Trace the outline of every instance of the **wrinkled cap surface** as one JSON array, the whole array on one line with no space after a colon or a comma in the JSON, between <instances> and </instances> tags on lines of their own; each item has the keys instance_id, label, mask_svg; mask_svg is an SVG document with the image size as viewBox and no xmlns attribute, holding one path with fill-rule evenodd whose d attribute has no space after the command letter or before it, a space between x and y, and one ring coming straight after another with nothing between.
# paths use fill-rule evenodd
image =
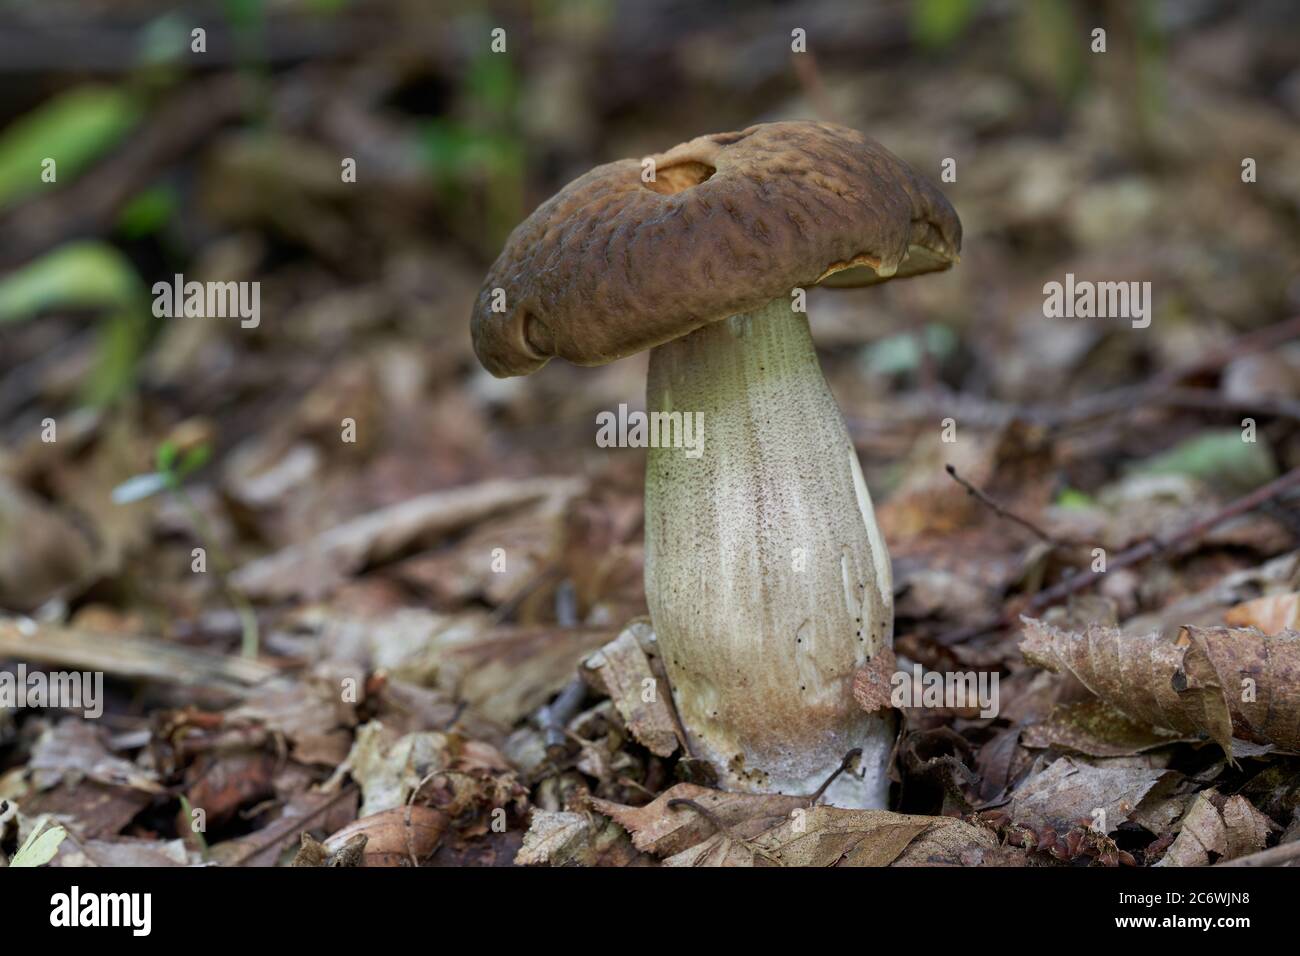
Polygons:
<instances>
[{"instance_id":1,"label":"wrinkled cap surface","mask_svg":"<svg viewBox=\"0 0 1300 956\"><path fill-rule=\"evenodd\" d=\"M861 285L948 268L959 256L962 225L940 190L874 141L853 129L820 122L782 122L700 137L651 158L653 165L632 158L600 166L567 185L514 230L479 291L472 317L473 346L482 364L496 376L528 374L557 356L579 365L600 365L677 338L711 322L757 308L795 288L826 281L826 285Z\"/></svg>"}]
</instances>

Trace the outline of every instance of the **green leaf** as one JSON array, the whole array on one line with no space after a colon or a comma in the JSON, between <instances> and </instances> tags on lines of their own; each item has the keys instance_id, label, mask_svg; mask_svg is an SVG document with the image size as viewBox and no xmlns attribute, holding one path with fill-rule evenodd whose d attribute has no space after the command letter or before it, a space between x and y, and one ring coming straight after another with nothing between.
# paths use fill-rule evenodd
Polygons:
<instances>
[{"instance_id":1,"label":"green leaf","mask_svg":"<svg viewBox=\"0 0 1300 956\"><path fill-rule=\"evenodd\" d=\"M176 471L177 478L182 478L200 469L211 458L211 447L205 443L187 450L181 459Z\"/></svg>"},{"instance_id":2,"label":"green leaf","mask_svg":"<svg viewBox=\"0 0 1300 956\"><path fill-rule=\"evenodd\" d=\"M106 405L133 386L137 361L147 341L149 317L143 307L126 306L115 311L101 322L98 337L99 342L95 369L82 390L82 399L91 406Z\"/></svg>"},{"instance_id":3,"label":"green leaf","mask_svg":"<svg viewBox=\"0 0 1300 956\"><path fill-rule=\"evenodd\" d=\"M56 96L14 122L0 134L0 209L41 189L51 189L72 179L125 137L138 123L142 113L140 104L134 95L116 87L92 85L76 88ZM55 161L56 184L42 181L43 163L47 158Z\"/></svg>"},{"instance_id":4,"label":"green leaf","mask_svg":"<svg viewBox=\"0 0 1300 956\"><path fill-rule=\"evenodd\" d=\"M10 867L39 867L48 863L56 854L59 847L68 834L63 827L55 825L45 829L46 818L42 817L27 839L10 862Z\"/></svg>"},{"instance_id":5,"label":"green leaf","mask_svg":"<svg viewBox=\"0 0 1300 956\"><path fill-rule=\"evenodd\" d=\"M172 220L179 206L179 199L174 188L168 185L159 185L143 191L132 198L119 213L117 226L122 235L129 239L138 239L158 232Z\"/></svg>"},{"instance_id":6,"label":"green leaf","mask_svg":"<svg viewBox=\"0 0 1300 956\"><path fill-rule=\"evenodd\" d=\"M971 19L976 9L975 0L912 0L911 33L916 42L925 47L935 49L946 47L962 33Z\"/></svg>"},{"instance_id":7,"label":"green leaf","mask_svg":"<svg viewBox=\"0 0 1300 956\"><path fill-rule=\"evenodd\" d=\"M862 354L862 363L868 374L889 375L915 371L921 365L922 353L916 334L906 332L884 338L864 348ZM926 350L938 361L946 360L955 352L958 343L956 334L947 326L931 323L926 325L922 334Z\"/></svg>"},{"instance_id":8,"label":"green leaf","mask_svg":"<svg viewBox=\"0 0 1300 956\"><path fill-rule=\"evenodd\" d=\"M1177 474L1186 475L1228 491L1245 493L1277 477L1278 469L1271 451L1265 441L1245 442L1241 430L1231 428L1206 431L1161 453L1133 464L1129 471L1139 474Z\"/></svg>"},{"instance_id":9,"label":"green leaf","mask_svg":"<svg viewBox=\"0 0 1300 956\"><path fill-rule=\"evenodd\" d=\"M100 324L96 367L83 388L83 400L98 406L112 400L131 384L137 360L149 334L148 292L128 259L112 245L97 241L82 241L63 245L0 280L0 324L27 320L47 309L99 308L107 312Z\"/></svg>"},{"instance_id":10,"label":"green leaf","mask_svg":"<svg viewBox=\"0 0 1300 956\"><path fill-rule=\"evenodd\" d=\"M137 57L140 64L147 68L168 68L177 65L189 51L191 39L189 19L181 13L172 12L157 17L146 24L138 31Z\"/></svg>"},{"instance_id":11,"label":"green leaf","mask_svg":"<svg viewBox=\"0 0 1300 956\"><path fill-rule=\"evenodd\" d=\"M1055 503L1059 507L1067 509L1084 510L1095 506L1094 500L1085 493L1069 487L1061 491Z\"/></svg>"},{"instance_id":12,"label":"green leaf","mask_svg":"<svg viewBox=\"0 0 1300 956\"><path fill-rule=\"evenodd\" d=\"M158 472L168 474L173 471L179 452L178 448L175 443L169 440L160 444L156 452L155 460Z\"/></svg>"},{"instance_id":13,"label":"green leaf","mask_svg":"<svg viewBox=\"0 0 1300 956\"><path fill-rule=\"evenodd\" d=\"M471 102L491 116L507 115L514 107L517 91L516 75L511 59L505 56L484 52L471 63L466 83Z\"/></svg>"},{"instance_id":14,"label":"green leaf","mask_svg":"<svg viewBox=\"0 0 1300 956\"><path fill-rule=\"evenodd\" d=\"M145 288L129 260L112 245L96 241L81 241L64 245L35 260L0 280L0 324L27 319L44 310L54 308L120 307L143 302Z\"/></svg>"}]
</instances>

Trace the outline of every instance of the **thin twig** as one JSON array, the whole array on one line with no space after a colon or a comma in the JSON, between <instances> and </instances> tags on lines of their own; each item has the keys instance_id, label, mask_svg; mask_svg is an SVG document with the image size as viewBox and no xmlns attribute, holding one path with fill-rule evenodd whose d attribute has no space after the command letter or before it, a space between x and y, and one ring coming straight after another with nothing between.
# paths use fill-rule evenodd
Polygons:
<instances>
[{"instance_id":1,"label":"thin twig","mask_svg":"<svg viewBox=\"0 0 1300 956\"><path fill-rule=\"evenodd\" d=\"M812 807L820 799L839 776L853 767L862 754L862 748L854 748L846 754L838 768L834 771L830 775L809 799L808 806Z\"/></svg>"},{"instance_id":2,"label":"thin twig","mask_svg":"<svg viewBox=\"0 0 1300 956\"><path fill-rule=\"evenodd\" d=\"M531 577L512 595L492 611L489 620L490 626L495 626L506 621L523 603L527 599L549 583L561 577L562 569L558 567L546 567Z\"/></svg>"},{"instance_id":3,"label":"thin twig","mask_svg":"<svg viewBox=\"0 0 1300 956\"><path fill-rule=\"evenodd\" d=\"M575 677L565 686L553 701L541 707L536 713L535 720L539 730L543 733L547 751L552 760L557 760L563 755L567 740L565 727L577 712L586 695L587 687L581 677Z\"/></svg>"},{"instance_id":4,"label":"thin twig","mask_svg":"<svg viewBox=\"0 0 1300 956\"><path fill-rule=\"evenodd\" d=\"M355 784L349 784L327 798L323 803L301 815L292 819L292 824L283 830L277 831L274 823L249 837L249 846L237 855L225 862L225 866L240 866L250 859L280 843L303 831L319 817L331 809L343 799L356 794L357 789ZM267 838L268 833L272 834Z\"/></svg>"},{"instance_id":5,"label":"thin twig","mask_svg":"<svg viewBox=\"0 0 1300 956\"><path fill-rule=\"evenodd\" d=\"M1186 391L1178 387L1185 379L1217 371L1241 356L1271 349L1300 337L1300 314L1259 330L1238 337L1218 348L1211 350L1192 362L1165 370L1141 385L1111 391L1077 401L1070 408L1053 410L1040 418L1040 423L1056 427L1110 414L1160 403L1179 404L1178 399L1187 400ZM1252 406L1263 411L1268 402L1253 402ZM1283 406L1277 410L1277 414L1290 414L1288 407Z\"/></svg>"},{"instance_id":6,"label":"thin twig","mask_svg":"<svg viewBox=\"0 0 1300 956\"><path fill-rule=\"evenodd\" d=\"M1107 564L1107 572L1135 565L1200 537L1220 524L1249 512L1278 497L1293 487L1300 486L1300 468L1296 468L1208 516L1190 523L1169 537L1154 537L1123 551ZM1041 611L1064 598L1094 586L1101 580L1102 574L1087 574L1080 572L1036 594L1020 610L1005 609L997 616L979 623L945 633L935 639L941 645L952 645L1013 624L1022 613Z\"/></svg>"},{"instance_id":7,"label":"thin twig","mask_svg":"<svg viewBox=\"0 0 1300 956\"><path fill-rule=\"evenodd\" d=\"M780 861L768 851L735 832L714 813L696 801L686 798L674 798L669 800L667 806L671 809L686 807L696 812L714 827L717 831L728 839L745 847L755 854L760 855L771 862L779 865Z\"/></svg>"},{"instance_id":8,"label":"thin twig","mask_svg":"<svg viewBox=\"0 0 1300 956\"><path fill-rule=\"evenodd\" d=\"M945 469L949 476L966 490L968 494L974 497L1000 517L1024 528L1046 543L1058 547L1064 547L1078 543L1063 540L1052 535L1031 521L1005 508L980 489L960 476L953 465L947 464Z\"/></svg>"},{"instance_id":9,"label":"thin twig","mask_svg":"<svg viewBox=\"0 0 1300 956\"><path fill-rule=\"evenodd\" d=\"M933 421L934 416L960 408L963 424L986 428L1001 428L1017 420L1054 431L1107 417L1164 406L1192 408L1228 412L1242 412L1300 420L1300 404L1293 400L1233 398L1213 389L1183 386L1184 380L1216 372L1239 357L1265 351L1300 337L1300 315L1238 337L1186 364L1163 371L1139 385L1127 386L1075 399L1069 405L1021 406L963 393L922 394L922 400L908 408L891 410L888 423L914 426ZM863 435L869 425L879 426L881 422L845 417L855 436Z\"/></svg>"},{"instance_id":10,"label":"thin twig","mask_svg":"<svg viewBox=\"0 0 1300 956\"><path fill-rule=\"evenodd\" d=\"M1211 515L1190 523L1168 538L1155 537L1124 551L1108 564L1108 571L1131 566L1198 538L1219 525L1247 513L1276 498L1289 489L1300 484L1300 468L1296 468L1275 480L1238 499ZM1076 575L1071 578L1041 592L1030 601L1029 610L1039 610L1066 596L1089 587L1097 580L1097 575Z\"/></svg>"}]
</instances>

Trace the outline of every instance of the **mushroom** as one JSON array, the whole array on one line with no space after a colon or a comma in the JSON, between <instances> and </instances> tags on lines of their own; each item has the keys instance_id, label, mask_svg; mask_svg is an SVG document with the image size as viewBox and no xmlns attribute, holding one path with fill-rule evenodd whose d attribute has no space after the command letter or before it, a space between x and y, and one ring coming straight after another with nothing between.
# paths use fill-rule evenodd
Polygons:
<instances>
[{"instance_id":1,"label":"mushroom","mask_svg":"<svg viewBox=\"0 0 1300 956\"><path fill-rule=\"evenodd\" d=\"M813 284L862 285L949 268L959 257L961 222L939 190L874 141L855 130L819 122L780 122L697 138L643 162L629 159L599 166L562 189L516 229L491 268L474 307L472 330L475 354L496 377L531 373L556 356L590 367L650 349L646 407L661 412L702 412L705 437L699 458L672 447L649 448L645 492L645 593L674 699L693 756L709 762L729 790L813 794L853 748L862 749L858 772L840 774L825 794L829 802L848 807L883 807L888 793L886 766L895 731L888 715L864 712L852 695L854 673L865 666L887 667L893 630L891 566L857 456L818 363L808 324L794 291Z\"/></svg>"}]
</instances>

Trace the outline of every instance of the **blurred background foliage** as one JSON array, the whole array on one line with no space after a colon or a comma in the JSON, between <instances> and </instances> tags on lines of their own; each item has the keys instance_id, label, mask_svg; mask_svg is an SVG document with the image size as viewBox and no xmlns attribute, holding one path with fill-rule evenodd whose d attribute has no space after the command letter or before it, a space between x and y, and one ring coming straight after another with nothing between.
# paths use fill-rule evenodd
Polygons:
<instances>
[{"instance_id":1,"label":"blurred background foliage","mask_svg":"<svg viewBox=\"0 0 1300 956\"><path fill-rule=\"evenodd\" d=\"M964 262L951 273L859 292L813 292L811 317L827 371L877 489L901 489L916 462L918 433L946 402L979 422L1005 423L1012 409L1058 410L1085 395L1130 384L1297 310L1300 201L1300 10L1287 0L915 0L697 3L686 0L228 0L183 4L136 0L2 0L0 39L0 471L55 506L72 509L113 544L88 577L120 590L121 557L159 533L158 515L125 519L107 504L112 487L151 470L158 447L177 440L210 446L194 497L234 556L294 540L377 505L486 476L575 471L601 474L636 498L641 458L596 456L590 429L595 410L641 401L644 355L597 370L554 364L526 380L492 381L469 350L468 314L479 280L511 229L538 203L596 163L660 151L694 136L782 118L822 118L860 127L934 179L952 158L957 181L942 183L966 224ZM1145 332L1118 322L1044 320L1041 285L1070 271L1082 278L1153 281L1156 317ZM153 283L188 279L261 282L262 323L247 330L234 320L157 319L149 308ZM1063 467L1057 491L1074 504L1142 458L1173 451L1205 424L1191 420L1084 448ZM1296 399L1294 350L1278 348L1266 368L1237 373L1234 398ZM1225 453L1220 445L1157 462L1198 474ZM52 416L72 431L61 452L41 445L39 425ZM1273 429L1269 465L1295 460L1295 434ZM337 422L346 415L361 424L358 447L338 450ZM808 53L791 53L793 30L806 31ZM1241 181L1246 156L1258 163L1257 182ZM1094 29L1105 29L1106 52L1093 52Z\"/></svg>"}]
</instances>

